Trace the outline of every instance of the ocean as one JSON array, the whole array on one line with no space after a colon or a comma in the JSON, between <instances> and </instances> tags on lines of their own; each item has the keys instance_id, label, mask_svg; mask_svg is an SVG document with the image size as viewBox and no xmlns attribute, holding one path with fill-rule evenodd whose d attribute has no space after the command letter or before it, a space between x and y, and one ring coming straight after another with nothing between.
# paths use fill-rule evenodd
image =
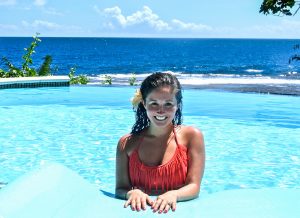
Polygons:
<instances>
[{"instance_id":1,"label":"ocean","mask_svg":"<svg viewBox=\"0 0 300 218\"><path fill-rule=\"evenodd\" d=\"M36 48L36 52L33 56L33 67L38 68L46 55L51 55L53 59L51 67L53 75L67 75L72 67L76 69L76 74L84 74L89 76L91 85L101 84L105 75L111 76L113 84L128 84L128 79L134 75L138 83L147 75L154 72L171 72L176 74L184 86L190 86L196 88L219 88L232 91L251 92L258 92L280 94L300 95L300 61L289 63L289 58L298 52L293 49L295 44L300 44L300 40L281 39L184 39L150 38L58 38L42 37L40 45ZM0 37L0 57L6 57L16 66L21 67L24 48L29 46L33 38L11 37ZM5 69L5 65L1 61L0 68Z\"/></svg>"}]
</instances>

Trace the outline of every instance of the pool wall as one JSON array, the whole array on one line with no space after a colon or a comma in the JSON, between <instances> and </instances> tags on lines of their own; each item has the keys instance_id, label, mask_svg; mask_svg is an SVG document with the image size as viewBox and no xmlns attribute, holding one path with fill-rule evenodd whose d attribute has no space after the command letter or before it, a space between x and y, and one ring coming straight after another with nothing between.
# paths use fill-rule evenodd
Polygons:
<instances>
[{"instance_id":1,"label":"pool wall","mask_svg":"<svg viewBox=\"0 0 300 218\"><path fill-rule=\"evenodd\" d=\"M43 77L28 77L8 78L0 78L0 89L15 88L24 88L43 87L53 87L64 86L68 86L70 85L69 78L68 76L47 76Z\"/></svg>"},{"instance_id":2,"label":"pool wall","mask_svg":"<svg viewBox=\"0 0 300 218\"><path fill-rule=\"evenodd\" d=\"M175 217L228 218L251 218L292 218L297 217L300 213L300 189L251 189L224 191L212 194L202 195L197 199L178 203L176 212L170 211L166 214L153 213L148 207L146 211L131 211L130 207L126 208L123 207L125 201L113 198L113 193L101 191L81 177L73 171L60 164L54 163L45 163L34 170L20 177L0 190L0 217L3 218L51 218L86 218L109 217L157 217L161 216L168 217Z\"/></svg>"}]
</instances>

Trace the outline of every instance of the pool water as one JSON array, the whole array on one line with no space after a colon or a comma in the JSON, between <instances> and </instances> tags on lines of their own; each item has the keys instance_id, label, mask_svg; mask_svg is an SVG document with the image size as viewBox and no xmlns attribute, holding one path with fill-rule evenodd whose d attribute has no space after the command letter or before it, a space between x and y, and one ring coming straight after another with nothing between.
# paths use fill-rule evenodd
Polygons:
<instances>
[{"instance_id":1,"label":"pool water","mask_svg":"<svg viewBox=\"0 0 300 218\"><path fill-rule=\"evenodd\" d=\"M9 183L24 173L46 162L53 161L61 163L74 170L101 189L110 192L114 192L115 174L115 150L119 137L129 132L134 121L134 114L129 100L133 95L136 87L88 87L76 86L72 87L23 89L12 89L0 90L0 183ZM205 135L206 149L206 168L202 183L202 192L211 193L225 190L251 188L257 189L269 187L300 188L300 97L238 93L190 89L185 89L183 95L184 106L183 111L185 124L199 127Z\"/></svg>"}]
</instances>

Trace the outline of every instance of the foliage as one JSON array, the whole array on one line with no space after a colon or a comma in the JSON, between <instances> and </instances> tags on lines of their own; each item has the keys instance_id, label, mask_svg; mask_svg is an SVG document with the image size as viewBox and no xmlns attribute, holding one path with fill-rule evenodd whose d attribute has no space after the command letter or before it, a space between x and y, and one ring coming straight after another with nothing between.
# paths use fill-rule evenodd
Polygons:
<instances>
[{"instance_id":1,"label":"foliage","mask_svg":"<svg viewBox=\"0 0 300 218\"><path fill-rule=\"evenodd\" d=\"M25 52L26 51L24 55L22 57L23 61L21 69L15 66L5 57L2 58L2 60L4 64L8 69L8 71L6 71L2 69L0 69L1 73L0 74L1 77L21 77L36 76L37 74L36 70L30 67L31 64L33 64L32 56L35 52L35 49L41 41L38 37L39 35L39 33L35 33L37 34L33 37L33 40L28 48L24 48Z\"/></svg>"},{"instance_id":2,"label":"foliage","mask_svg":"<svg viewBox=\"0 0 300 218\"><path fill-rule=\"evenodd\" d=\"M104 75L104 81L103 79L102 84L105 84L112 85L112 77L108 75Z\"/></svg>"},{"instance_id":3,"label":"foliage","mask_svg":"<svg viewBox=\"0 0 300 218\"><path fill-rule=\"evenodd\" d=\"M41 41L41 39L39 39L39 33L35 33L37 34L33 37L33 40L29 46L29 47L25 48L24 47L25 53L22 57L23 61L21 69L15 66L5 57L2 58L0 64L6 66L8 70L6 72L5 70L0 68L0 78L19 77L43 76L45 76L51 75L52 70L51 68L52 58L50 55L46 55L44 59L44 61L39 69L37 70L29 66L33 64L32 56L35 52L35 48L38 46ZM90 80L84 75L75 76L75 68L71 68L69 75L70 79L70 84L87 84ZM54 70L55 72L58 71L58 70L57 66Z\"/></svg>"},{"instance_id":4,"label":"foliage","mask_svg":"<svg viewBox=\"0 0 300 218\"><path fill-rule=\"evenodd\" d=\"M298 11L300 8L300 1L290 0L264 0L260 8L260 13L265 13L263 14L267 15L271 13L275 15L284 15L288 16L295 15ZM289 64L290 64L294 61L300 61L300 56L299 54L295 54L289 58ZM294 7L297 2L298 8L292 13L291 11L293 7ZM298 44L294 46L294 50L298 50L299 48L299 44Z\"/></svg>"},{"instance_id":5,"label":"foliage","mask_svg":"<svg viewBox=\"0 0 300 218\"><path fill-rule=\"evenodd\" d=\"M136 82L136 75L133 73L131 77L129 79L129 84L132 86L137 85Z\"/></svg>"},{"instance_id":6,"label":"foliage","mask_svg":"<svg viewBox=\"0 0 300 218\"><path fill-rule=\"evenodd\" d=\"M4 70L0 69L0 78L1 78L5 77L6 73Z\"/></svg>"},{"instance_id":7,"label":"foliage","mask_svg":"<svg viewBox=\"0 0 300 218\"><path fill-rule=\"evenodd\" d=\"M70 79L70 84L84 84L84 85L88 83L89 81L90 80L86 77L88 76L83 75L75 76L75 74L76 68L70 68L70 71L68 75Z\"/></svg>"},{"instance_id":8,"label":"foliage","mask_svg":"<svg viewBox=\"0 0 300 218\"><path fill-rule=\"evenodd\" d=\"M47 76L51 74L51 71L50 66L52 61L52 57L50 55L46 55L44 59L44 61L39 70L38 73L39 76Z\"/></svg>"},{"instance_id":9,"label":"foliage","mask_svg":"<svg viewBox=\"0 0 300 218\"><path fill-rule=\"evenodd\" d=\"M296 55L291 56L289 60L289 64L290 64L294 61L300 61L300 55L298 54L294 54ZM297 43L294 47L294 50L299 50L300 49L300 45L298 44Z\"/></svg>"},{"instance_id":10,"label":"foliage","mask_svg":"<svg viewBox=\"0 0 300 218\"><path fill-rule=\"evenodd\" d=\"M264 14L267 15L271 13L272 14L281 16L284 15L288 16L295 15L298 11L300 7L300 1L292 0L263 0L263 2L261 5L260 10L259 12ZM294 7L297 2L298 7L295 12L293 12L291 11L293 7Z\"/></svg>"},{"instance_id":11,"label":"foliage","mask_svg":"<svg viewBox=\"0 0 300 218\"><path fill-rule=\"evenodd\" d=\"M37 47L41 41L42 40L37 37L41 34L37 33L36 34L33 38L33 40L30 45L29 47L24 49L26 52L22 57L22 58L24 61L22 65L22 69L26 76L36 76L37 74L36 70L30 67L29 65L33 64L32 57L31 57L35 52L35 47Z\"/></svg>"},{"instance_id":12,"label":"foliage","mask_svg":"<svg viewBox=\"0 0 300 218\"><path fill-rule=\"evenodd\" d=\"M0 69L3 73L2 77L22 77L24 76L24 72L18 68L13 65L6 57L3 57L2 60L9 70L7 71L3 71L5 70Z\"/></svg>"}]
</instances>

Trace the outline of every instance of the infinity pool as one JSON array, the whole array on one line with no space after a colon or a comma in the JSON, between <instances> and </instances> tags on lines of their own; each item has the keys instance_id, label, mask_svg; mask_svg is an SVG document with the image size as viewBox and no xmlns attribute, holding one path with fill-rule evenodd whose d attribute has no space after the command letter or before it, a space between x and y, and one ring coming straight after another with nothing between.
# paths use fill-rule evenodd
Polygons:
<instances>
[{"instance_id":1,"label":"infinity pool","mask_svg":"<svg viewBox=\"0 0 300 218\"><path fill-rule=\"evenodd\" d=\"M21 89L0 89L0 182L9 183L19 176L45 162L52 161L62 163L77 172L92 183L96 184L103 190L114 192L115 172L115 149L119 137L129 132L134 120L134 114L129 101L135 91L135 87L76 87ZM210 193L233 189L277 187L288 188L300 188L300 97L221 92L191 89L186 89L183 95L184 107L184 124L198 126L204 132L207 156L205 173L202 184L202 193Z\"/></svg>"}]
</instances>

